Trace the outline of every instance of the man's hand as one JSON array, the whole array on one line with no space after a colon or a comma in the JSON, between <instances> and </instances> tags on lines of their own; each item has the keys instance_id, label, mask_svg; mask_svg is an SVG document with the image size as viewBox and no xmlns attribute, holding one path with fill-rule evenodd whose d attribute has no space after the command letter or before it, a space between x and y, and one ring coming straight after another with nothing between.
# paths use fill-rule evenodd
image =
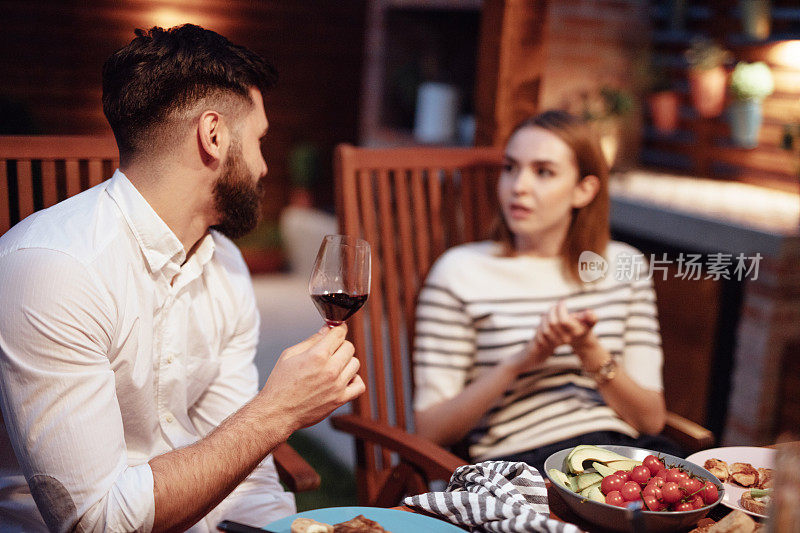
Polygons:
<instances>
[{"instance_id":1,"label":"man's hand","mask_svg":"<svg viewBox=\"0 0 800 533\"><path fill-rule=\"evenodd\" d=\"M272 449L285 440L297 429L319 422L336 408L360 395L366 388L357 373L360 364L355 357L353 345L345 340L346 326L326 328L282 353L265 386L254 399L224 421L206 437L189 446L166 453L150 460L154 480L155 514L153 531L186 529L211 510L245 478Z\"/></svg>"},{"instance_id":2,"label":"man's hand","mask_svg":"<svg viewBox=\"0 0 800 533\"><path fill-rule=\"evenodd\" d=\"M317 423L330 414L333 410L357 397L364 392L365 386L358 373L359 361L354 356L354 346L345 339L347 328L344 324L333 328L325 327L304 341L287 349L282 353L262 390L254 401L263 402L272 407L279 406L289 422L291 432Z\"/></svg>"}]
</instances>

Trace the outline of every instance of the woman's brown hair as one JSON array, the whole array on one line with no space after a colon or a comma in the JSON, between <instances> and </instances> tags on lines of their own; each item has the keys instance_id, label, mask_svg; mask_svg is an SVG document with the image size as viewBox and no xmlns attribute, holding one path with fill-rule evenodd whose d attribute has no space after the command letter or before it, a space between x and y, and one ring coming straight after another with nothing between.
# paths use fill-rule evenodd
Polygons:
<instances>
[{"instance_id":1,"label":"woman's brown hair","mask_svg":"<svg viewBox=\"0 0 800 533\"><path fill-rule=\"evenodd\" d=\"M588 123L564 111L551 110L526 119L517 125L509 136L509 140L520 130L527 127L537 127L553 133L570 147L575 157L579 181L592 174L599 179L599 187L597 193L591 202L584 207L573 209L571 223L560 253L563 268L569 277L580 283L579 270L579 256L584 250L603 255L610 238L609 221L609 193L608 186L609 170L595 133ZM514 255L514 237L501 213L497 227L496 238L504 244L507 255Z\"/></svg>"}]
</instances>

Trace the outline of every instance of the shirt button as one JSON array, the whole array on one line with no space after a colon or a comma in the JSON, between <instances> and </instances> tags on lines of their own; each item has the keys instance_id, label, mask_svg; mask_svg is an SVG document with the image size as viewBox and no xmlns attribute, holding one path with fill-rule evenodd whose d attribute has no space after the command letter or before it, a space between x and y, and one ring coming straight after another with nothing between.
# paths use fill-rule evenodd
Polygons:
<instances>
[{"instance_id":1,"label":"shirt button","mask_svg":"<svg viewBox=\"0 0 800 533\"><path fill-rule=\"evenodd\" d=\"M169 364L173 363L174 358L172 354L169 354L167 358L166 363Z\"/></svg>"},{"instance_id":2,"label":"shirt button","mask_svg":"<svg viewBox=\"0 0 800 533\"><path fill-rule=\"evenodd\" d=\"M166 423L172 423L174 419L172 416L172 415L167 414L164 418L164 419Z\"/></svg>"}]
</instances>

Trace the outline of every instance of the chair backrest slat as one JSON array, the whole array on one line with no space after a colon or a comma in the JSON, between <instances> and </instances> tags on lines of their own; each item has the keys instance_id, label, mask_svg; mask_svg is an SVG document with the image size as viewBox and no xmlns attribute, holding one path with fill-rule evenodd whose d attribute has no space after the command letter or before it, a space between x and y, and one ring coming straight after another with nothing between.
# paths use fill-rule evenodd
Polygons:
<instances>
[{"instance_id":1,"label":"chair backrest slat","mask_svg":"<svg viewBox=\"0 0 800 533\"><path fill-rule=\"evenodd\" d=\"M106 136L0 136L0 234L4 233L13 225L38 209L49 207L62 200L100 183L109 176L110 170L118 166L118 154L114 138Z\"/></svg>"},{"instance_id":2,"label":"chair backrest slat","mask_svg":"<svg viewBox=\"0 0 800 533\"><path fill-rule=\"evenodd\" d=\"M17 182L19 217L21 220L34 212L34 193L32 167L32 162L28 160L17 161Z\"/></svg>"},{"instance_id":3,"label":"chair backrest slat","mask_svg":"<svg viewBox=\"0 0 800 533\"><path fill-rule=\"evenodd\" d=\"M381 236L381 259L386 271L394 273L398 272L398 268L395 223L396 217L392 204L391 175L386 169L379 169L378 176L379 212ZM394 423L401 427L406 427L405 402L403 390L402 356L399 335L389 335L390 360L394 405L396 406ZM389 324L401 322L402 305L400 299L400 281L396 275L386 275L384 279L386 308L386 317Z\"/></svg>"},{"instance_id":4,"label":"chair backrest slat","mask_svg":"<svg viewBox=\"0 0 800 533\"><path fill-rule=\"evenodd\" d=\"M418 278L423 277L427 267L430 263L430 247L429 232L431 231L428 216L428 208L426 200L427 196L423 178L423 169L416 169L413 171L412 186L412 196L415 219L414 234L417 240L417 245L415 248L415 253L417 273Z\"/></svg>"},{"instance_id":5,"label":"chair backrest slat","mask_svg":"<svg viewBox=\"0 0 800 533\"><path fill-rule=\"evenodd\" d=\"M105 176L103 174L103 164L101 159L90 159L88 162L88 179L89 187L92 187L100 183L104 180Z\"/></svg>"},{"instance_id":6,"label":"chair backrest slat","mask_svg":"<svg viewBox=\"0 0 800 533\"><path fill-rule=\"evenodd\" d=\"M395 199L397 203L397 225L400 242L401 286L406 287L416 286L418 283L414 268L414 262L411 215L410 211L411 207L409 195L409 182L410 172L404 169L395 171ZM405 324L413 324L414 305L415 295L409 291L401 291L403 302Z\"/></svg>"},{"instance_id":7,"label":"chair backrest slat","mask_svg":"<svg viewBox=\"0 0 800 533\"><path fill-rule=\"evenodd\" d=\"M44 208L50 207L58 202L58 188L56 170L56 162L53 160L43 160L41 168L42 170L42 185L43 207Z\"/></svg>"},{"instance_id":8,"label":"chair backrest slat","mask_svg":"<svg viewBox=\"0 0 800 533\"><path fill-rule=\"evenodd\" d=\"M81 192L80 166L79 161L71 159L65 161L66 191L67 197L70 197Z\"/></svg>"},{"instance_id":9,"label":"chair backrest slat","mask_svg":"<svg viewBox=\"0 0 800 533\"><path fill-rule=\"evenodd\" d=\"M10 204L8 181L7 160L4 158L0 158L0 234L4 233L11 227Z\"/></svg>"},{"instance_id":10,"label":"chair backrest slat","mask_svg":"<svg viewBox=\"0 0 800 533\"><path fill-rule=\"evenodd\" d=\"M354 414L408 430L411 424L409 415L412 405L409 397L415 309L418 291L435 259L450 246L486 237L489 222L497 212L493 197L477 198L486 192L494 190L502 159L500 150L492 148L413 148L367 149L341 145L336 150L336 205L341 231L367 239L372 246L373 268L371 292L366 308L349 319L350 338L362 363L361 374L367 384L367 392L354 402ZM359 481L360 501L368 501L376 494L367 494L389 478L390 454L365 441L357 441L357 477Z\"/></svg>"}]
</instances>

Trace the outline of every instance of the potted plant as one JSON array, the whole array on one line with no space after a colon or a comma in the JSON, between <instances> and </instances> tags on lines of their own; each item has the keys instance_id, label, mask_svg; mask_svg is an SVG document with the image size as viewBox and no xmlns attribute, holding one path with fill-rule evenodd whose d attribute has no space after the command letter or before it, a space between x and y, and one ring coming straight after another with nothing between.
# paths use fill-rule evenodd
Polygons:
<instances>
[{"instance_id":1,"label":"potted plant","mask_svg":"<svg viewBox=\"0 0 800 533\"><path fill-rule=\"evenodd\" d=\"M244 259L253 275L280 271L284 267L285 257L280 231L277 222L270 220L262 220L254 230L235 241L241 252Z\"/></svg>"},{"instance_id":2,"label":"potted plant","mask_svg":"<svg viewBox=\"0 0 800 533\"><path fill-rule=\"evenodd\" d=\"M770 0L739 0L739 10L744 34L751 39L760 40L768 38L770 34L771 18Z\"/></svg>"},{"instance_id":3,"label":"potted plant","mask_svg":"<svg viewBox=\"0 0 800 533\"><path fill-rule=\"evenodd\" d=\"M648 93L646 100L652 123L657 132L663 134L668 134L674 132L678 127L680 112L680 97L677 91L673 87L669 79L660 72L653 71L651 67L648 88Z\"/></svg>"},{"instance_id":4,"label":"potted plant","mask_svg":"<svg viewBox=\"0 0 800 533\"><path fill-rule=\"evenodd\" d=\"M706 40L696 40L686 52L685 56L689 66L688 76L691 100L694 108L700 117L709 118L719 116L724 108L727 73L725 69L725 64L731 54L712 41Z\"/></svg>"},{"instance_id":5,"label":"potted plant","mask_svg":"<svg viewBox=\"0 0 800 533\"><path fill-rule=\"evenodd\" d=\"M633 96L626 90L610 86L603 86L596 92L582 92L581 97L581 107L579 113L586 121L591 123L597 132L601 148L609 167L614 167L620 147L622 123L624 117L632 112L634 104Z\"/></svg>"},{"instance_id":6,"label":"potted plant","mask_svg":"<svg viewBox=\"0 0 800 533\"><path fill-rule=\"evenodd\" d=\"M314 143L304 142L296 145L291 149L288 159L290 182L290 191L289 204L310 209L313 205L311 190L318 177L320 166L320 150Z\"/></svg>"},{"instance_id":7,"label":"potted plant","mask_svg":"<svg viewBox=\"0 0 800 533\"><path fill-rule=\"evenodd\" d=\"M769 67L762 61L751 63L739 62L735 67L731 76L730 88L734 99L729 109L729 115L732 141L737 145L746 148L755 148L758 143L758 134L763 120L762 111L762 105L763 99L774 91L774 81Z\"/></svg>"}]
</instances>

